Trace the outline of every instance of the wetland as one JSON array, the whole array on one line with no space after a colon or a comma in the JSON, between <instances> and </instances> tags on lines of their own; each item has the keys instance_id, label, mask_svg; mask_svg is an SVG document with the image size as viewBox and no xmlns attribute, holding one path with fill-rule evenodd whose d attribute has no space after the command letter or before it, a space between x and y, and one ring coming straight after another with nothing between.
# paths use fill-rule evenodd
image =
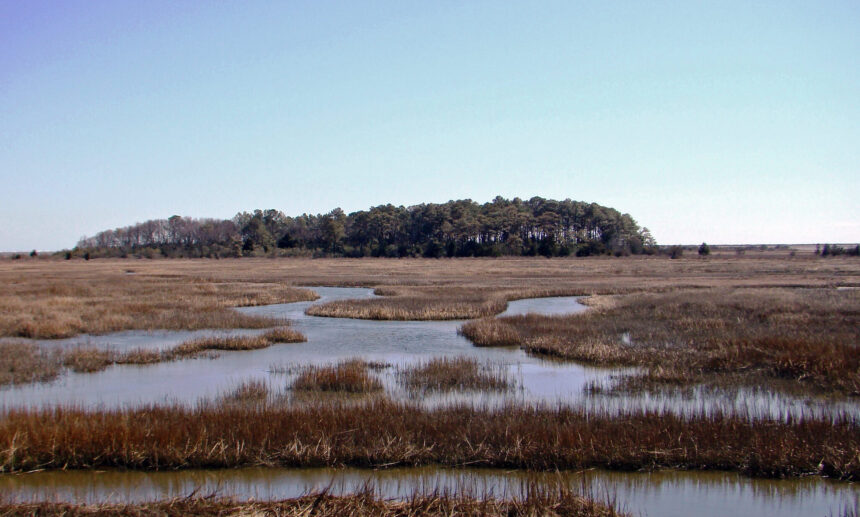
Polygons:
<instances>
[{"instance_id":1,"label":"wetland","mask_svg":"<svg viewBox=\"0 0 860 517\"><path fill-rule=\"evenodd\" d=\"M350 498L372 484L376 500L406 499L434 487L456 497L509 501L524 496L522 486L549 486L549 472L561 472L564 488L634 514L679 515L686 497L720 513L720 501L740 501L741 515L846 514L856 510L860 444L853 355L857 342L856 272L848 260L823 273L807 264L782 261L708 261L711 272L689 263L672 285L658 265L643 259L612 261L414 261L411 286L400 261L319 261L315 273L277 282L274 266L293 267L292 261L259 261L252 276L200 263L207 276L178 283L222 283L238 302L224 325L153 328L132 324L121 330L48 339L23 338L13 325L0 345L26 370L15 350L36 350L33 361L53 364L53 375L20 377L1 389L0 444L4 485L19 509L27 501L53 500L81 504L139 504L208 491L236 500L298 501L305 494L324 489L329 496ZM783 375L779 361L798 362L771 352L792 347L761 340L779 335L772 325L803 327L801 363ZM437 309L449 298L480 309L471 322ZM298 294L305 300L243 297L235 292L248 287ZM695 347L715 343L714 327L733 342L735 360L720 347ZM680 335L691 345L671 355L656 345ZM381 263L393 263L386 283L368 281ZM726 306L750 315L742 333L725 322L738 317ZM33 298L3 303L10 307L49 303L52 297ZM481 343L468 328L477 325L493 338ZM181 280L188 260L166 265ZM336 284L373 287L319 287L327 273ZM784 272L758 273L752 286L748 273L779 266ZM604 347L611 359L594 360L593 352ZM749 349L752 342L759 356L737 360ZM406 313L388 310L404 298ZM660 313L654 328L640 323ZM759 383L737 373L752 369ZM828 369L840 373L838 382L827 378ZM5 284L14 293L27 289L9 282ZM534 344L552 342L552 354ZM471 296L457 294L476 282ZM620 277L610 290L605 276ZM146 275L135 274L133 282L146 282ZM457 266L439 271L439 262ZM581 353L584 341L593 356ZM355 263L351 274L340 268Z\"/></svg>"}]
</instances>

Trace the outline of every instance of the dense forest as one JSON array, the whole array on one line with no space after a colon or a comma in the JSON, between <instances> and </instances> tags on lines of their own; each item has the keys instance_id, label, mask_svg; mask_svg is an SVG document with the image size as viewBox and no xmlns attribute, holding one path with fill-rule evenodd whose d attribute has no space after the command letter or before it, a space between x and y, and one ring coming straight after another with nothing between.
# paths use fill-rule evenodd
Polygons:
<instances>
[{"instance_id":1,"label":"dense forest","mask_svg":"<svg viewBox=\"0 0 860 517\"><path fill-rule=\"evenodd\" d=\"M202 219L174 216L101 232L94 236L82 238L75 249L66 255L109 256L225 257L287 255L365 257L444 257L524 255L554 256L611 254L622 255L652 252L657 245L646 228L640 228L631 216L601 205L569 200L559 201L537 197L526 200L497 197L491 202L480 204L468 199L438 204L423 204L407 207L388 204L348 214L337 208L325 214L290 217L275 209L239 213L230 220Z\"/></svg>"}]
</instances>

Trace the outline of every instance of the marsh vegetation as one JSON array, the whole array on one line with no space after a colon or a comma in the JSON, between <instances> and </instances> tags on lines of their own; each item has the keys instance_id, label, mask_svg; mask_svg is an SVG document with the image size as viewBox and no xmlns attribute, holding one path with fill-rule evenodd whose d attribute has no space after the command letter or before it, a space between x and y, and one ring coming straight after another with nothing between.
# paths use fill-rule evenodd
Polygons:
<instances>
[{"instance_id":1,"label":"marsh vegetation","mask_svg":"<svg viewBox=\"0 0 860 517\"><path fill-rule=\"evenodd\" d=\"M197 357L207 352L258 350L279 343L296 343L306 341L305 336L287 326L282 326L254 335L213 335L186 341L174 347L162 350L139 348L124 351L88 345L65 349L51 349L42 345L25 342L0 342L0 384L20 384L30 382L49 381L55 379L64 367L79 373L98 372L112 365L144 365Z\"/></svg>"},{"instance_id":2,"label":"marsh vegetation","mask_svg":"<svg viewBox=\"0 0 860 517\"><path fill-rule=\"evenodd\" d=\"M445 357L431 359L414 365L399 367L397 371L397 377L410 391L421 393L471 390L490 391L502 391L514 388L515 383L504 366L496 364L482 364L472 358L460 357L450 358Z\"/></svg>"},{"instance_id":3,"label":"marsh vegetation","mask_svg":"<svg viewBox=\"0 0 860 517\"><path fill-rule=\"evenodd\" d=\"M319 366L311 365L302 367L291 386L291 390L307 392L325 392L357 394L380 392L383 388L382 383L368 372L369 364L359 359L352 359L333 365Z\"/></svg>"},{"instance_id":4,"label":"marsh vegetation","mask_svg":"<svg viewBox=\"0 0 860 517\"><path fill-rule=\"evenodd\" d=\"M16 266L0 265L0 281L3 291L0 301L0 336L56 339L87 333L96 334L125 330L235 328L267 328L283 323L274 319L247 316L235 311L232 307L290 302L315 299L316 295L310 291L289 286L280 281L261 282L249 281L218 281L193 275L185 277L164 271L156 271L149 274L128 274L128 265L104 265L94 267L51 261Z\"/></svg>"},{"instance_id":5,"label":"marsh vegetation","mask_svg":"<svg viewBox=\"0 0 860 517\"><path fill-rule=\"evenodd\" d=\"M601 300L587 313L570 316L527 315L468 322L460 331L478 346L519 344L530 352L589 364L645 367L644 375L626 379L620 386L623 390L660 386L707 384L766 386L852 396L860 396L860 291L829 289L744 288L740 289L713 288L625 295Z\"/></svg>"},{"instance_id":6,"label":"marsh vegetation","mask_svg":"<svg viewBox=\"0 0 860 517\"><path fill-rule=\"evenodd\" d=\"M621 399L641 390L673 390L699 386L777 388L804 396L826 394L854 405L857 394L860 265L851 257L723 256L714 252L706 258L546 259L396 260L89 261L10 261L0 264L2 318L6 336L22 334L10 322L32 321L37 337L132 328L273 328L270 332L200 335L156 349L86 347L53 349L25 340L3 342L10 354L0 354L0 378L16 383L53 379L65 369L95 372L109 365L146 364L246 349L235 358L267 353L271 343L300 341L302 337L282 319L242 313L229 307L316 297L297 285L370 285L382 298L338 301L308 309L308 314L394 320L477 318L460 329L475 345L510 347L503 350L476 349L454 334L459 322L422 323L436 332L418 333L399 349L421 357L378 370L374 361L387 361L395 347L375 347L375 354L335 349L335 355L271 355L266 362L303 360L264 381L250 372L260 364L242 362L245 379L209 402L182 404L131 404L116 408L70 405L6 408L0 418L0 469L5 472L65 468L182 469L193 468L351 466L362 468L423 465L452 467L473 466L546 471L597 468L621 471L675 468L692 470L717 469L764 477L822 476L857 481L860 470L857 412L741 414L703 405L701 411L656 411L634 406L617 411L500 397L501 404L422 404L421 400L467 391L504 393L517 385L507 371L476 359L498 352L537 362L536 356L603 366L633 366L638 373L583 394L588 397L602 389ZM589 311L573 316L523 315L495 318L511 299L553 295L588 295ZM408 323L326 319L345 341L363 332L364 346L417 330ZM307 345L329 347L337 332L325 333L323 320L302 316L305 305L288 314L325 339ZM444 333L476 357L433 357ZM211 368L220 361L186 361L149 369L170 373L169 367ZM397 389L413 391L419 397L389 400ZM156 506L125 507L125 511L149 511ZM375 335L366 328L372 324L388 329ZM39 317L37 307L50 308L50 317ZM224 363L217 372L239 376ZM141 305L132 304L136 293L143 294ZM459 350L447 349L438 356L456 355ZM79 318L85 325L65 325Z\"/></svg>"},{"instance_id":7,"label":"marsh vegetation","mask_svg":"<svg viewBox=\"0 0 860 517\"><path fill-rule=\"evenodd\" d=\"M630 470L669 468L729 470L753 476L779 477L815 474L855 481L860 473L860 428L852 418L806 419L794 421L756 420L714 413L684 416L639 411L618 415L590 413L581 409L520 404L494 410L460 406L426 409L415 405L377 399L362 403L342 403L322 398L318 404L285 405L279 402L249 406L217 401L194 408L164 405L110 410L86 410L62 407L42 410L5 410L0 421L0 472L19 472L37 469L118 467L130 469L227 468L246 466L349 466L364 467L433 465L552 470L595 468Z\"/></svg>"}]
</instances>

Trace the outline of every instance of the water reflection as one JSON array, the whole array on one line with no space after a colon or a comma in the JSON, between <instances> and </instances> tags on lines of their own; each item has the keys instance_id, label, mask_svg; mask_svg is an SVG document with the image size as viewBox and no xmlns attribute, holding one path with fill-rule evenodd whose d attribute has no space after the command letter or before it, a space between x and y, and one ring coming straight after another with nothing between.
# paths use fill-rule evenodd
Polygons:
<instances>
[{"instance_id":1,"label":"water reflection","mask_svg":"<svg viewBox=\"0 0 860 517\"><path fill-rule=\"evenodd\" d=\"M703 516L800 516L838 514L840 509L857 505L860 487L852 484L831 482L820 478L785 480L750 479L730 473L664 471L649 473L620 473L597 470L557 473L532 473L484 469L450 469L426 467L373 471L354 469L293 469L259 468L206 471L196 470L146 473L130 471L56 471L14 475L0 475L0 492L11 495L13 501L53 500L83 503L110 502L136 502L186 496L190 494L230 496L239 499L271 500L289 498L327 489L336 494L352 493L368 485L387 498L405 498L415 493L439 491L477 496L520 497L529 486L564 486L602 500L611 499L634 515L674 516L698 515Z\"/></svg>"}]
</instances>

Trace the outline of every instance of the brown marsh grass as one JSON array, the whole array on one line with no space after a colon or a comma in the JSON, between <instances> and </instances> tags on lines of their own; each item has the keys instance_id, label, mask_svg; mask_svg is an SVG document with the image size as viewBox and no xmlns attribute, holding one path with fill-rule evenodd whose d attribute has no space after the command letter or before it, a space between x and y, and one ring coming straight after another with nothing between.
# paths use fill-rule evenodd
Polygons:
<instances>
[{"instance_id":1,"label":"brown marsh grass","mask_svg":"<svg viewBox=\"0 0 860 517\"><path fill-rule=\"evenodd\" d=\"M290 328L287 326L281 326L276 328L269 330L262 334L262 337L267 340L272 344L281 343L292 343L305 342L306 338L303 334Z\"/></svg>"},{"instance_id":2,"label":"brown marsh grass","mask_svg":"<svg viewBox=\"0 0 860 517\"><path fill-rule=\"evenodd\" d=\"M591 468L630 470L669 468L730 470L756 476L779 477L815 474L846 480L860 480L860 430L857 421L846 417L789 419L784 421L745 418L713 413L681 416L641 411L617 415L597 414L574 408L518 405L495 409L470 408L465 406L425 409L415 405L379 400L356 404L332 403L300 406L266 405L247 406L213 402L195 407L159 406L90 411L68 407L5 410L0 419L0 472L18 472L37 469L120 468L147 470L185 468L227 468L245 466L349 466L364 467L433 465L489 467L546 471Z\"/></svg>"},{"instance_id":3,"label":"brown marsh grass","mask_svg":"<svg viewBox=\"0 0 860 517\"><path fill-rule=\"evenodd\" d=\"M87 373L99 371L116 362L118 354L111 350L97 348L89 347L78 347L63 354L63 365L75 372Z\"/></svg>"},{"instance_id":4,"label":"brown marsh grass","mask_svg":"<svg viewBox=\"0 0 860 517\"><path fill-rule=\"evenodd\" d=\"M341 317L377 320L436 320L469 319L491 315L504 311L507 302L503 297L480 290L471 290L467 292L458 289L444 288L415 288L406 289L376 289L376 294L386 295L382 298L354 300L341 300L309 307L305 313L316 316Z\"/></svg>"},{"instance_id":5,"label":"brown marsh grass","mask_svg":"<svg viewBox=\"0 0 860 517\"><path fill-rule=\"evenodd\" d=\"M648 369L644 377L632 379L624 385L687 384L705 381L768 385L782 380L803 389L860 396L860 291L829 289L721 289L714 288L616 296L612 304L577 315L552 317L529 315L467 323L460 331L478 344L492 343L496 334L517 332L520 344L530 352L593 364L640 366Z\"/></svg>"},{"instance_id":6,"label":"brown marsh grass","mask_svg":"<svg viewBox=\"0 0 860 517\"><path fill-rule=\"evenodd\" d=\"M420 364L398 368L397 377L409 390L418 392L435 391L474 390L495 391L506 390L513 387L513 382L509 377L504 367L500 365L480 364L475 359L464 357L447 358L447 357L431 359Z\"/></svg>"},{"instance_id":7,"label":"brown marsh grass","mask_svg":"<svg viewBox=\"0 0 860 517\"><path fill-rule=\"evenodd\" d=\"M260 328L278 325L280 321L269 318L245 315L235 311L232 307L316 299L312 292L284 285L283 281L256 282L236 281L219 281L193 276L186 277L165 272L130 275L124 272L128 265L99 265L89 268L57 261L37 261L28 267L11 267L0 263L0 336L36 338L62 338L84 333L104 333L123 330L146 329Z\"/></svg>"},{"instance_id":8,"label":"brown marsh grass","mask_svg":"<svg viewBox=\"0 0 860 517\"><path fill-rule=\"evenodd\" d=\"M335 365L325 366L308 365L301 368L299 373L291 385L291 390L310 392L327 392L357 394L380 392L383 388L380 381L368 373L368 366L364 361L356 359L341 362Z\"/></svg>"},{"instance_id":9,"label":"brown marsh grass","mask_svg":"<svg viewBox=\"0 0 860 517\"><path fill-rule=\"evenodd\" d=\"M458 334L465 336L476 346L516 346L522 344L522 337L517 329L502 319L498 320L491 318L483 318L476 320L467 322L458 329Z\"/></svg>"},{"instance_id":10,"label":"brown marsh grass","mask_svg":"<svg viewBox=\"0 0 860 517\"><path fill-rule=\"evenodd\" d=\"M860 287L860 261L850 257L819 258L810 254L791 257L788 252L772 251L736 255L670 260L665 257L587 258L421 259L276 259L254 258L220 260L198 259L166 260L105 259L87 261L39 260L0 260L0 336L63 337L85 332L98 333L130 329L180 329L257 327L274 325L239 313L228 307L314 299L312 293L291 286L309 285L374 286L387 298L335 305L318 313L390 319L473 318L497 314L504 301L530 296L611 294L707 287Z\"/></svg>"},{"instance_id":11,"label":"brown marsh grass","mask_svg":"<svg viewBox=\"0 0 860 517\"><path fill-rule=\"evenodd\" d=\"M264 381L256 379L252 379L243 381L234 389L227 393L222 399L226 402L244 404L258 404L266 402L270 394L269 386Z\"/></svg>"},{"instance_id":12,"label":"brown marsh grass","mask_svg":"<svg viewBox=\"0 0 860 517\"><path fill-rule=\"evenodd\" d=\"M19 384L33 382L42 382L52 380L58 376L61 370L60 362L56 354L37 345L31 343L15 342L2 342L0 346L0 386L10 384Z\"/></svg>"},{"instance_id":13,"label":"brown marsh grass","mask_svg":"<svg viewBox=\"0 0 860 517\"><path fill-rule=\"evenodd\" d=\"M183 342L175 347L164 352L165 360L188 357L193 357L207 351L243 351L263 349L278 343L296 343L306 341L306 337L298 331L293 330L286 326L281 326L257 335L241 336L208 336Z\"/></svg>"},{"instance_id":14,"label":"brown marsh grass","mask_svg":"<svg viewBox=\"0 0 860 517\"><path fill-rule=\"evenodd\" d=\"M595 501L562 489L554 490L534 488L523 498L503 499L488 497L457 496L442 494L415 494L402 501L391 500L378 496L369 488L356 494L343 496L328 495L324 492L287 500L267 502L243 502L227 499L200 497L131 505L108 504L94 505L78 505L48 502L15 504L0 504L0 517L30 516L99 517L103 516L134 517L176 517L188 515L219 517L225 516L318 517L429 517L446 516L455 517L532 517L552 515L561 515L573 517L613 517L622 515L610 505Z\"/></svg>"},{"instance_id":15,"label":"brown marsh grass","mask_svg":"<svg viewBox=\"0 0 860 517\"><path fill-rule=\"evenodd\" d=\"M170 349L164 350L154 350L138 348L127 351L120 351L90 346L81 346L65 351L49 352L37 344L12 342L8 343L0 343L0 384L45 381L55 379L61 368L65 367L77 373L90 373L100 371L112 365L144 365L195 357L205 352L218 351L244 351L262 349L278 343L293 343L306 341L305 336L289 327L282 326L254 336L209 336L184 342Z\"/></svg>"}]
</instances>

